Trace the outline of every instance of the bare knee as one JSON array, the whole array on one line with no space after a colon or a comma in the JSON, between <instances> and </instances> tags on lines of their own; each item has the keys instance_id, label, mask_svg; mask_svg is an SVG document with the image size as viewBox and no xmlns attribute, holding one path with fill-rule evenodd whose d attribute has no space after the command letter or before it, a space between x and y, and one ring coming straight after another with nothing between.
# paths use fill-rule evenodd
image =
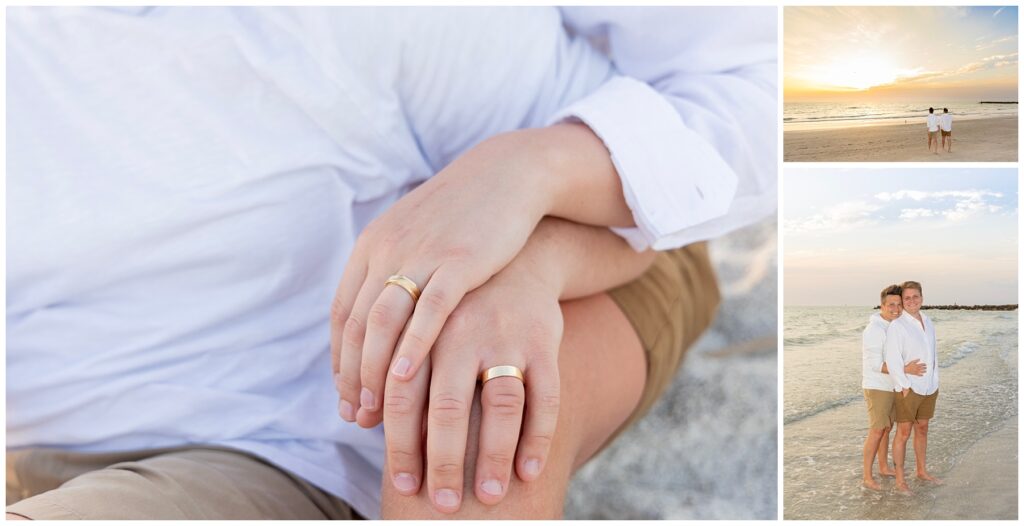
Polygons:
<instances>
[{"instance_id":1,"label":"bare knee","mask_svg":"<svg viewBox=\"0 0 1024 526\"><path fill-rule=\"evenodd\" d=\"M923 438L927 436L928 432L929 424L929 420L919 420L914 423L915 435Z\"/></svg>"}]
</instances>

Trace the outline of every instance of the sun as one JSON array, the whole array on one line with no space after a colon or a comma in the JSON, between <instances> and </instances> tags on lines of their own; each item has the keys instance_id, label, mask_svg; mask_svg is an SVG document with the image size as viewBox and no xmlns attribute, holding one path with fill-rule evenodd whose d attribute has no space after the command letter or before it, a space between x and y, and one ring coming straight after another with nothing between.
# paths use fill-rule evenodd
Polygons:
<instances>
[{"instance_id":1,"label":"sun","mask_svg":"<svg viewBox=\"0 0 1024 526\"><path fill-rule=\"evenodd\" d=\"M899 79L901 70L887 56L875 54L857 54L838 58L826 65L821 65L810 80L825 89L838 90L852 90L861 91L880 86L893 84Z\"/></svg>"}]
</instances>

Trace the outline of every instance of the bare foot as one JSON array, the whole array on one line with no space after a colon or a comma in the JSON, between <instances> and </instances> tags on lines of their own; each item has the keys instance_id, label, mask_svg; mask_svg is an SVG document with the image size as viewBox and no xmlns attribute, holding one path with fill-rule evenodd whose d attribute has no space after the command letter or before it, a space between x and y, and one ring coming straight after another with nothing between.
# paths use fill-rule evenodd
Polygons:
<instances>
[{"instance_id":1,"label":"bare foot","mask_svg":"<svg viewBox=\"0 0 1024 526\"><path fill-rule=\"evenodd\" d=\"M935 485L944 485L942 480L927 473L918 473L917 476L918 479L924 481L929 482Z\"/></svg>"},{"instance_id":2,"label":"bare foot","mask_svg":"<svg viewBox=\"0 0 1024 526\"><path fill-rule=\"evenodd\" d=\"M913 495L913 492L909 488L905 482L901 483L898 482L894 488L896 492L902 495L909 496Z\"/></svg>"},{"instance_id":3,"label":"bare foot","mask_svg":"<svg viewBox=\"0 0 1024 526\"><path fill-rule=\"evenodd\" d=\"M881 491L881 486L873 479L864 479L862 482L862 486L867 489L878 491Z\"/></svg>"}]
</instances>

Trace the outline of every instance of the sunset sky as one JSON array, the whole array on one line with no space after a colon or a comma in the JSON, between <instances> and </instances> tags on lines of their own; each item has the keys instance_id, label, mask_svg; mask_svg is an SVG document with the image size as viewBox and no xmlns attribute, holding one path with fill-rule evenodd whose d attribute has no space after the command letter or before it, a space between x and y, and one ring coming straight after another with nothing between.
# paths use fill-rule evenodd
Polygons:
<instances>
[{"instance_id":1,"label":"sunset sky","mask_svg":"<svg viewBox=\"0 0 1024 526\"><path fill-rule=\"evenodd\" d=\"M809 101L905 101L930 100L1017 101L1018 51L1017 6L996 6L992 7L784 7L784 98L786 102Z\"/></svg>"},{"instance_id":2,"label":"sunset sky","mask_svg":"<svg viewBox=\"0 0 1024 526\"><path fill-rule=\"evenodd\" d=\"M1017 185L1015 169L945 169L785 168L784 181L783 230L784 304L789 305L874 305L878 299L877 293L886 285L914 279L923 283L926 304L1017 304Z\"/></svg>"}]
</instances>

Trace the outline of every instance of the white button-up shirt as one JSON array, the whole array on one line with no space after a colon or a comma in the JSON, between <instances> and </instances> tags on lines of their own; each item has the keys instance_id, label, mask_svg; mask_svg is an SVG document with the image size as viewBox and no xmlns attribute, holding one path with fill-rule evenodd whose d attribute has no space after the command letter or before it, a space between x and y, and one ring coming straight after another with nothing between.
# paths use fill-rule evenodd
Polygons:
<instances>
[{"instance_id":1,"label":"white button-up shirt","mask_svg":"<svg viewBox=\"0 0 1024 526\"><path fill-rule=\"evenodd\" d=\"M894 391L894 384L889 375L881 371L884 361L884 345L886 337L886 332L890 322L886 321L880 314L875 313L870 316L867 325L863 332L862 341L862 388L886 391Z\"/></svg>"},{"instance_id":2,"label":"white button-up shirt","mask_svg":"<svg viewBox=\"0 0 1024 526\"><path fill-rule=\"evenodd\" d=\"M942 130L948 132L952 130L952 125L953 117L951 113L943 113L940 117L940 126Z\"/></svg>"},{"instance_id":3,"label":"white button-up shirt","mask_svg":"<svg viewBox=\"0 0 1024 526\"><path fill-rule=\"evenodd\" d=\"M939 130L939 119L937 115L932 113L927 116L927 127L929 132L934 132Z\"/></svg>"},{"instance_id":4,"label":"white button-up shirt","mask_svg":"<svg viewBox=\"0 0 1024 526\"><path fill-rule=\"evenodd\" d=\"M939 386L936 339L935 329L929 317L920 311L922 323L905 311L900 317L890 323L886 336L885 347L885 357L890 376L899 391L908 388L921 395L929 395L935 392ZM926 365L926 372L923 376L906 375L903 365L916 359Z\"/></svg>"},{"instance_id":5,"label":"white button-up shirt","mask_svg":"<svg viewBox=\"0 0 1024 526\"><path fill-rule=\"evenodd\" d=\"M340 421L329 363L328 318L329 304L357 235L374 217L470 147L497 133L573 118L585 121L602 137L615 162L638 227L621 231L634 245L666 248L718 235L761 218L775 209L776 8L694 9L417 8L293 9L186 8L106 9L13 7L7 14L7 447L49 446L81 451L129 450L201 443L230 446L256 454L349 502L365 517L379 516L383 439L381 428L368 430ZM563 27L607 43L607 56Z\"/></svg>"}]
</instances>

